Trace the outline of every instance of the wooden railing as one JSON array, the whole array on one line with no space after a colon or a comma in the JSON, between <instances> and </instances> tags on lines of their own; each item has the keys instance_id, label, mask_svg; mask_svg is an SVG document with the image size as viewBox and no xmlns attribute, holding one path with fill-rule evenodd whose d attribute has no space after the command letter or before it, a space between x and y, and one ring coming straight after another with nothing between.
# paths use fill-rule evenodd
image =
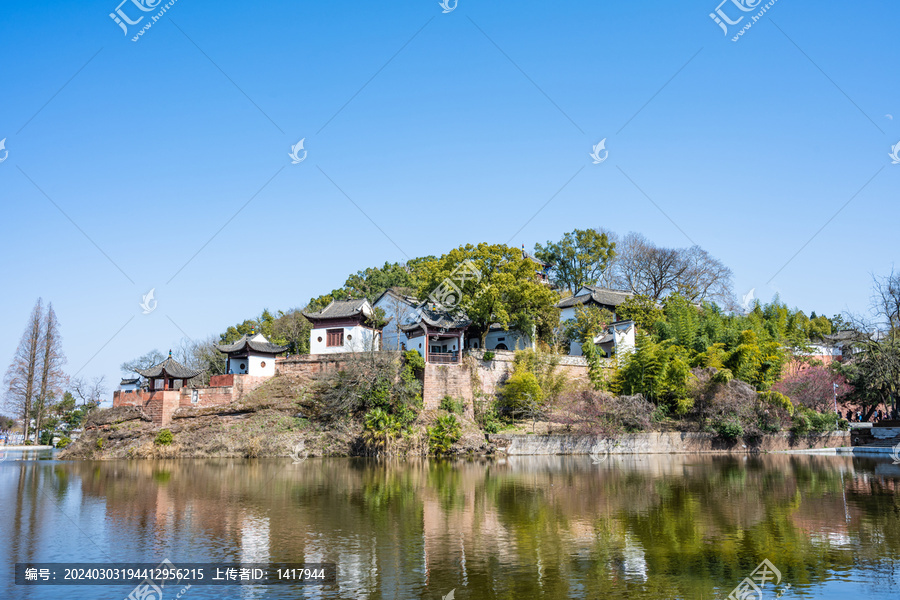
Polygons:
<instances>
[{"instance_id":1,"label":"wooden railing","mask_svg":"<svg viewBox=\"0 0 900 600\"><path fill-rule=\"evenodd\" d=\"M428 358L428 362L436 364L455 364L459 362L459 352L440 352L442 353L434 352L429 352Z\"/></svg>"}]
</instances>

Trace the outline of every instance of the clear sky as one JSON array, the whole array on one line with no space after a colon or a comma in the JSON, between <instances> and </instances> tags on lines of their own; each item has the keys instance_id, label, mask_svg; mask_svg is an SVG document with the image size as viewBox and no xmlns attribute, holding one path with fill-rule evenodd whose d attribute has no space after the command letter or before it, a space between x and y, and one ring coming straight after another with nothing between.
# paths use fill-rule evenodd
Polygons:
<instances>
[{"instance_id":1,"label":"clear sky","mask_svg":"<svg viewBox=\"0 0 900 600\"><path fill-rule=\"evenodd\" d=\"M293 308L340 285L351 271L484 241L528 246L554 239L578 226L640 232L659 245L700 245L733 269L736 292L769 300L776 292L791 306L828 315L867 307L872 274L887 274L897 257L899 167L887 156L900 139L900 86L896 62L900 2L776 2L739 39L730 38L766 5L756 0L729 0L719 8L733 22L727 35L710 17L718 0L488 3L462 0L447 14L436 0L409 2L290 1L252 2L177 0L135 43L132 38L166 2L127 0L118 8L132 21L127 34L110 18L119 1L0 0L0 139L7 138L0 156L0 234L7 252L0 309L5 319L0 358L8 365L36 297L52 302L59 315L70 374L120 379L119 364L154 348L165 351L182 337L203 338L262 311ZM604 137L609 157L595 165L588 153ZM157 309L145 316L138 303L154 287ZM306 160L293 165L288 152L303 138Z\"/></svg>"}]
</instances>

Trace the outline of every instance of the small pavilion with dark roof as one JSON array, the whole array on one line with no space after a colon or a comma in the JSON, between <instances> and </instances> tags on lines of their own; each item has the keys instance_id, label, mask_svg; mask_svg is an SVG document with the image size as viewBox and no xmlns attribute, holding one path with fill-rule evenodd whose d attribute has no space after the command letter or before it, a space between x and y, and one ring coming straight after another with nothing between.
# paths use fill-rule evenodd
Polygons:
<instances>
[{"instance_id":1,"label":"small pavilion with dark roof","mask_svg":"<svg viewBox=\"0 0 900 600\"><path fill-rule=\"evenodd\" d=\"M465 331L472 322L464 316L438 310L425 304L416 309L415 322L408 324L401 324L400 328L408 339L408 349L418 351L423 357L426 363L449 364L458 364L461 360L461 350L464 346L464 339Z\"/></svg>"},{"instance_id":2,"label":"small pavilion with dark roof","mask_svg":"<svg viewBox=\"0 0 900 600\"><path fill-rule=\"evenodd\" d=\"M268 341L263 334L251 332L251 334L242 336L239 340L229 344L216 344L216 349L227 355L227 374L248 374L252 376L275 376L275 360L277 355L286 351L288 347L278 345Z\"/></svg>"},{"instance_id":3,"label":"small pavilion with dark roof","mask_svg":"<svg viewBox=\"0 0 900 600\"><path fill-rule=\"evenodd\" d=\"M148 380L150 391L161 390L174 390L179 389L190 379L200 374L201 370L191 370L173 359L171 349L168 358L162 362L146 369L136 369L136 372Z\"/></svg>"}]
</instances>

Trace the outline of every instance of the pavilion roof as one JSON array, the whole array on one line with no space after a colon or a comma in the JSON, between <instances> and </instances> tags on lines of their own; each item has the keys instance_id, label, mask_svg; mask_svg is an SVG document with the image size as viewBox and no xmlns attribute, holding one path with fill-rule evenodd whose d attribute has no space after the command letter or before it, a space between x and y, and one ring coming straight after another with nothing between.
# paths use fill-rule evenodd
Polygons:
<instances>
[{"instance_id":1,"label":"pavilion roof","mask_svg":"<svg viewBox=\"0 0 900 600\"><path fill-rule=\"evenodd\" d=\"M164 361L146 369L135 369L137 373L149 379L162 377L164 371L168 377L178 379L189 379L195 377L202 372L199 370L191 370L173 359L170 352L170 356Z\"/></svg>"},{"instance_id":2,"label":"pavilion roof","mask_svg":"<svg viewBox=\"0 0 900 600\"><path fill-rule=\"evenodd\" d=\"M258 353L271 354L278 354L286 351L288 346L281 346L270 342L260 333L255 335L245 335L235 342L228 344L216 344L217 350L226 354L253 351Z\"/></svg>"}]
</instances>

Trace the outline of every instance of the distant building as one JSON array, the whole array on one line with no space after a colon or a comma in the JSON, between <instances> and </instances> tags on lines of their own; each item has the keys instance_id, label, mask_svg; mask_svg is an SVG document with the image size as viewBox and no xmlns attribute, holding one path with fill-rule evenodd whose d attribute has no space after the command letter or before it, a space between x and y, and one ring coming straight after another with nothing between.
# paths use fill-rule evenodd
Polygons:
<instances>
[{"instance_id":1,"label":"distant building","mask_svg":"<svg viewBox=\"0 0 900 600\"><path fill-rule=\"evenodd\" d=\"M140 378L123 378L120 382L119 387L119 391L136 391L140 390Z\"/></svg>"},{"instance_id":2,"label":"distant building","mask_svg":"<svg viewBox=\"0 0 900 600\"><path fill-rule=\"evenodd\" d=\"M247 374L253 376L266 376L270 377L275 375L275 359L277 355L286 351L288 347L270 343L262 333L251 333L230 344L216 344L216 349L227 355L226 374Z\"/></svg>"},{"instance_id":3,"label":"distant building","mask_svg":"<svg viewBox=\"0 0 900 600\"><path fill-rule=\"evenodd\" d=\"M617 290L595 286L583 286L576 294L560 301L557 306L560 310L560 322L574 320L576 316L576 308L581 307L594 306L607 309L612 313L614 323L618 321L617 307L633 296L632 292ZM580 342L571 342L569 354L573 356L582 356Z\"/></svg>"},{"instance_id":4,"label":"distant building","mask_svg":"<svg viewBox=\"0 0 900 600\"><path fill-rule=\"evenodd\" d=\"M549 272L552 266L551 264L540 259L526 250L522 245L522 257L529 260L536 264L536 276L538 281L555 289L556 286L551 284L549 277Z\"/></svg>"},{"instance_id":5,"label":"distant building","mask_svg":"<svg viewBox=\"0 0 900 600\"><path fill-rule=\"evenodd\" d=\"M380 349L380 333L375 327L375 310L366 298L357 300L333 301L321 311L309 313L305 311L301 313L312 323L313 328L310 334L310 354L323 354L349 352L360 352Z\"/></svg>"},{"instance_id":6,"label":"distant building","mask_svg":"<svg viewBox=\"0 0 900 600\"><path fill-rule=\"evenodd\" d=\"M529 349L534 349L535 345L532 337L516 329L504 329L500 324L496 323L491 325L485 338L484 347L485 350L506 350L515 351ZM466 347L470 349L476 349L480 348L481 340L476 337L468 339Z\"/></svg>"},{"instance_id":7,"label":"distant building","mask_svg":"<svg viewBox=\"0 0 900 600\"><path fill-rule=\"evenodd\" d=\"M635 321L627 320L625 321L618 321L610 324L604 333L594 338L593 343L602 350L608 356L621 356L626 353L631 352L635 347Z\"/></svg>"}]
</instances>

